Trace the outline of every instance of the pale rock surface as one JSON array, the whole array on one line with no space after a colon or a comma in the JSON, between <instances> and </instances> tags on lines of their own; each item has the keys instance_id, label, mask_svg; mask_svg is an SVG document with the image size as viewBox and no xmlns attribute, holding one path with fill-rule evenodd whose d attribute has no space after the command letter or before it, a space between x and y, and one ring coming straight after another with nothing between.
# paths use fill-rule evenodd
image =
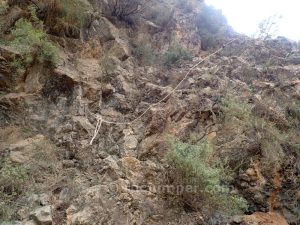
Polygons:
<instances>
[{"instance_id":1,"label":"pale rock surface","mask_svg":"<svg viewBox=\"0 0 300 225\"><path fill-rule=\"evenodd\" d=\"M34 220L37 224L42 225L52 225L52 221L51 206L45 206L40 208L39 208L34 211L30 213L30 218Z\"/></svg>"},{"instance_id":2,"label":"pale rock surface","mask_svg":"<svg viewBox=\"0 0 300 225\"><path fill-rule=\"evenodd\" d=\"M20 141L14 144L12 144L8 147L10 152L10 160L14 163L19 163L21 164L27 162L33 157L35 145L45 140L45 137L42 135L37 135L35 137Z\"/></svg>"}]
</instances>

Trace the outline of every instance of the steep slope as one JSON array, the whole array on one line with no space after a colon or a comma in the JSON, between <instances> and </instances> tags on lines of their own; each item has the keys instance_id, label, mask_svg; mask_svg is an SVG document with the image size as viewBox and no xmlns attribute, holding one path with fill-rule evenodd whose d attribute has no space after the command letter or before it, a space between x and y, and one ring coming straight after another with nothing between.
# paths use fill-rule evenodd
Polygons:
<instances>
[{"instance_id":1,"label":"steep slope","mask_svg":"<svg viewBox=\"0 0 300 225\"><path fill-rule=\"evenodd\" d=\"M54 65L47 63L33 63L20 72L13 69L10 63L21 54L6 44L0 46L0 123L1 127L0 152L0 199L0 215L11 224L85 224L229 224L300 224L299 192L300 184L299 178L300 162L299 157L300 68L299 45L284 38L272 40L256 40L231 32L229 27L213 44L205 42L211 49L204 52L198 30L196 17L204 6L196 1L187 5L180 1L156 1L156 7L171 7L168 15L162 20L143 12L143 16L124 21L105 15L105 1L90 1L87 23L81 26L80 37L66 34L62 37L52 34L50 39L59 44L60 52L58 64ZM198 196L175 188L186 188L177 178L181 178L175 167L165 158L171 146L167 143L170 137L198 146L206 139L214 149L213 158L224 162L231 179L222 181L229 192L246 198L249 207L234 218L223 208L215 207L220 199L208 202L209 196ZM158 57L172 48L173 38L187 51L193 52L192 56L171 64L160 64L167 59ZM12 9L8 8L8 14L12 14Z\"/></svg>"}]
</instances>

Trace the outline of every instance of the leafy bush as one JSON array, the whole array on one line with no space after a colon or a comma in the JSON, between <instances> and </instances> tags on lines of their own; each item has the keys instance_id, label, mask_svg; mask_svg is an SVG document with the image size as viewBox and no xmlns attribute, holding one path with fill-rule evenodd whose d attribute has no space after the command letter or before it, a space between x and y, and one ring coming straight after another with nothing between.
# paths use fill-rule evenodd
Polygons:
<instances>
[{"instance_id":1,"label":"leafy bush","mask_svg":"<svg viewBox=\"0 0 300 225\"><path fill-rule=\"evenodd\" d=\"M39 25L36 29L31 22L25 19L21 19L16 22L14 29L12 31L14 38L11 44L14 47L22 54L23 58L23 65L26 66L30 64L37 59L39 62L44 62L48 61L54 64L57 63L59 55L59 51L58 47L48 40L47 36L43 29Z\"/></svg>"},{"instance_id":2,"label":"leafy bush","mask_svg":"<svg viewBox=\"0 0 300 225\"><path fill-rule=\"evenodd\" d=\"M42 18L49 26L48 22L52 22L52 25L56 25L53 22L57 22L58 19L62 19L66 23L74 25L78 27L82 26L85 21L86 17L87 5L83 1L79 0L41 0L37 3L32 4L33 2L29 0L9 0L8 3L10 6L17 5L27 5L27 7L37 7L40 15L37 17Z\"/></svg>"},{"instance_id":3,"label":"leafy bush","mask_svg":"<svg viewBox=\"0 0 300 225\"><path fill-rule=\"evenodd\" d=\"M0 171L0 218L2 218L2 220L10 220L13 215L14 211L12 206L18 197L19 197L23 190L23 187L28 180L28 177L26 171L23 167L20 166L4 165Z\"/></svg>"},{"instance_id":4,"label":"leafy bush","mask_svg":"<svg viewBox=\"0 0 300 225\"><path fill-rule=\"evenodd\" d=\"M259 146L259 152L264 159L263 163L266 169L275 164L280 163L284 155L283 148L282 150L281 144L287 141L289 134L281 131L275 126L275 124L269 121L265 118L256 116L252 113L251 106L235 97L226 97L222 102L221 109L223 113L225 120L225 127L227 122L229 126L235 130L234 135L239 135L241 133L254 143ZM241 149L239 148L242 146L237 146L237 152L234 151L234 147L231 151L234 156L228 156L232 159L238 158L236 160L238 161L247 160L249 164L253 153L257 154L257 151L247 154L247 149L242 149L245 151L240 154Z\"/></svg>"},{"instance_id":5,"label":"leafy bush","mask_svg":"<svg viewBox=\"0 0 300 225\"><path fill-rule=\"evenodd\" d=\"M31 11L31 7L37 9L37 13L36 17L44 23L45 28L47 32L57 36L66 36L72 38L80 38L80 29L86 21L87 15L88 5L80 0L41 0L36 4L31 4L26 7ZM35 16L32 16L31 21L33 18Z\"/></svg>"},{"instance_id":6,"label":"leafy bush","mask_svg":"<svg viewBox=\"0 0 300 225\"><path fill-rule=\"evenodd\" d=\"M251 114L251 106L245 102L238 100L240 99L229 97L227 97L222 100L222 111L227 118L230 118L235 117L241 120L250 120Z\"/></svg>"},{"instance_id":7,"label":"leafy bush","mask_svg":"<svg viewBox=\"0 0 300 225\"><path fill-rule=\"evenodd\" d=\"M237 118L242 123L239 123L240 126L244 126L244 129L249 130L254 130L257 135L259 132L259 137L256 137L260 140L268 139L271 141L281 141L286 139L286 136L277 128L276 128L275 124L269 121L265 118L256 116L252 113L252 109L251 105L245 102L240 100L236 97L227 97L222 101L221 108L223 113L225 117L225 121L227 119Z\"/></svg>"},{"instance_id":8,"label":"leafy bush","mask_svg":"<svg viewBox=\"0 0 300 225\"><path fill-rule=\"evenodd\" d=\"M171 166L178 172L174 179L181 185L185 186L189 185L196 188L194 192L187 192L183 194L186 196L190 196L193 200L199 197L201 198L201 208L217 207L217 209L221 209L230 213L236 213L241 210L246 210L247 205L245 200L236 196L232 195L227 187L221 184L222 178L222 174L226 171L222 171L222 167L218 166L213 156L213 148L209 143L205 142L198 145L193 145L177 141L171 141L169 150L166 157ZM188 205L194 205L195 208L200 207L196 205L200 201L193 202L192 200ZM187 202L187 199L183 200ZM204 205L205 200L206 204Z\"/></svg>"},{"instance_id":9,"label":"leafy bush","mask_svg":"<svg viewBox=\"0 0 300 225\"><path fill-rule=\"evenodd\" d=\"M163 63L165 66L170 67L175 64L178 64L184 60L188 60L192 59L192 53L187 50L187 49L182 47L180 44L176 43L172 44L163 56L162 59Z\"/></svg>"},{"instance_id":10,"label":"leafy bush","mask_svg":"<svg viewBox=\"0 0 300 225\"><path fill-rule=\"evenodd\" d=\"M204 143L200 145L191 145L177 141L171 143L170 150L167 155L168 160L174 164L176 168L183 172L186 180L187 179L194 183L198 183L201 187L201 189L205 189L209 185L215 186L219 185L219 169L215 168L210 165L210 159L212 156L212 147L208 143Z\"/></svg>"},{"instance_id":11,"label":"leafy bush","mask_svg":"<svg viewBox=\"0 0 300 225\"><path fill-rule=\"evenodd\" d=\"M15 56L12 59L11 63L10 61L10 68L17 72L21 74L24 70L25 69L23 60L20 58Z\"/></svg>"}]
</instances>

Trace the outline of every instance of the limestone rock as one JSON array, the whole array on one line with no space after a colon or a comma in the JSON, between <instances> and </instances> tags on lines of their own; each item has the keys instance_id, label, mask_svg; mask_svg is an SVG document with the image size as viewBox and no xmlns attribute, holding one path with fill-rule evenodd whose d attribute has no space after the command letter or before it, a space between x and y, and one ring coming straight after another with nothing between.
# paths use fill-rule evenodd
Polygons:
<instances>
[{"instance_id":1,"label":"limestone rock","mask_svg":"<svg viewBox=\"0 0 300 225\"><path fill-rule=\"evenodd\" d=\"M263 213L257 212L252 215L246 216L243 217L243 225L288 225L287 221L283 218L280 214L272 212L267 213Z\"/></svg>"},{"instance_id":2,"label":"limestone rock","mask_svg":"<svg viewBox=\"0 0 300 225\"><path fill-rule=\"evenodd\" d=\"M111 156L109 156L103 160L103 171L101 172L105 172L105 174L102 179L104 181L102 182L110 181L114 181L120 178L121 173L119 165L117 164L117 160L113 157Z\"/></svg>"},{"instance_id":3,"label":"limestone rock","mask_svg":"<svg viewBox=\"0 0 300 225\"><path fill-rule=\"evenodd\" d=\"M37 136L23 140L9 146L10 156L10 160L15 163L24 163L31 159L33 156L34 145L46 139L45 138L43 135L37 135Z\"/></svg>"},{"instance_id":4,"label":"limestone rock","mask_svg":"<svg viewBox=\"0 0 300 225\"><path fill-rule=\"evenodd\" d=\"M75 127L78 129L82 129L89 133L90 134L92 134L94 132L95 128L89 121L86 117L82 116L73 116L73 120L75 124Z\"/></svg>"},{"instance_id":5,"label":"limestone rock","mask_svg":"<svg viewBox=\"0 0 300 225\"><path fill-rule=\"evenodd\" d=\"M89 36L92 37L99 37L99 38L102 43L106 43L105 42L117 39L119 36L118 30L109 20L104 17L101 17L101 18L92 22L91 27L89 31Z\"/></svg>"},{"instance_id":6,"label":"limestone rock","mask_svg":"<svg viewBox=\"0 0 300 225\"><path fill-rule=\"evenodd\" d=\"M138 157L142 159L143 159L156 156L160 153L163 154L164 150L166 149L164 140L160 134L155 134L153 135L152 135L143 139L139 146L138 151Z\"/></svg>"},{"instance_id":7,"label":"limestone rock","mask_svg":"<svg viewBox=\"0 0 300 225\"><path fill-rule=\"evenodd\" d=\"M127 43L123 40L119 38L117 38L117 39L109 41L104 44L104 48L106 52L107 51L109 55L113 56L117 58L122 61L126 60L130 55L129 46L128 48L128 43Z\"/></svg>"},{"instance_id":8,"label":"limestone rock","mask_svg":"<svg viewBox=\"0 0 300 225\"><path fill-rule=\"evenodd\" d=\"M10 63L14 56L14 55L19 56L19 53L9 47L1 45L0 46L0 91L3 91L11 89L15 89L16 84L15 84L14 80L14 76L11 69Z\"/></svg>"},{"instance_id":9,"label":"limestone rock","mask_svg":"<svg viewBox=\"0 0 300 225\"><path fill-rule=\"evenodd\" d=\"M45 206L40 208L39 208L34 211L30 214L30 218L34 220L37 224L42 225L52 225L52 221L51 206Z\"/></svg>"},{"instance_id":10,"label":"limestone rock","mask_svg":"<svg viewBox=\"0 0 300 225\"><path fill-rule=\"evenodd\" d=\"M143 183L141 182L145 182L143 178L143 169L145 169L146 168L142 168L142 164L141 163L137 158L133 157L125 157L120 160L120 163L122 167L122 168L125 172L127 177L133 185L139 185Z\"/></svg>"},{"instance_id":11,"label":"limestone rock","mask_svg":"<svg viewBox=\"0 0 300 225\"><path fill-rule=\"evenodd\" d=\"M39 225L33 220L28 220L30 221L27 221L23 224L26 225Z\"/></svg>"},{"instance_id":12,"label":"limestone rock","mask_svg":"<svg viewBox=\"0 0 300 225\"><path fill-rule=\"evenodd\" d=\"M143 22L144 29L149 32L149 33L154 34L160 31L161 29L161 27L154 23L148 20L147 20Z\"/></svg>"},{"instance_id":13,"label":"limestone rock","mask_svg":"<svg viewBox=\"0 0 300 225\"><path fill-rule=\"evenodd\" d=\"M123 130L124 136L124 143L125 141L124 145L125 149L130 150L134 150L137 146L138 142L134 135L133 136L133 131L130 129L125 129Z\"/></svg>"},{"instance_id":14,"label":"limestone rock","mask_svg":"<svg viewBox=\"0 0 300 225\"><path fill-rule=\"evenodd\" d=\"M155 196L150 191L134 189L134 190L128 189L131 185L127 180L119 179L106 185L97 185L89 188L83 191L75 202L67 210L67 225L90 225L107 224L116 225L123 224L125 220L130 224L146 224L153 225L158 223L152 221L151 216L157 215L163 209L161 204L157 204ZM80 202L85 202L85 205L80 205Z\"/></svg>"},{"instance_id":15,"label":"limestone rock","mask_svg":"<svg viewBox=\"0 0 300 225\"><path fill-rule=\"evenodd\" d=\"M32 194L28 199L28 201L32 204L34 204L40 206L40 205L45 206L50 204L50 195L49 195L45 193L41 194Z\"/></svg>"}]
</instances>

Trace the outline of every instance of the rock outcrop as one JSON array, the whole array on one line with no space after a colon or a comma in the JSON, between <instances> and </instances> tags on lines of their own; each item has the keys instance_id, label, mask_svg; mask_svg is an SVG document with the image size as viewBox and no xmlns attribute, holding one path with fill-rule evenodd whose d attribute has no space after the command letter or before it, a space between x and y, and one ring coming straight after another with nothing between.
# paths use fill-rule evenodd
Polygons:
<instances>
[{"instance_id":1,"label":"rock outcrop","mask_svg":"<svg viewBox=\"0 0 300 225\"><path fill-rule=\"evenodd\" d=\"M55 224L81 225L116 224L140 225L175 224L220 224L271 225L300 224L299 196L300 180L299 174L300 166L299 152L291 143L299 143L299 112L291 109L300 102L300 62L297 54L300 50L297 44L281 38L263 41L253 39L237 34L232 34L236 40L197 66L172 94L165 98L193 66L210 53L201 50L201 41L196 32L188 33L191 28L187 24L195 12L186 15L176 7L174 31L188 47L195 50L197 56L171 68L164 68L161 64L141 65L133 53L131 42L132 28L127 24L97 15L86 29L86 43L97 43L97 55L94 48L86 48L84 54L75 54L66 47L61 51L59 63L55 67L44 64L34 65L19 73L12 70L8 63L19 53L0 45L0 169L7 164L29 167L36 163L39 173L34 179L41 185L37 191L47 196L47 200L39 201L38 208L34 199L27 200L37 208L30 210L25 206L18 207L17 218L27 225L34 224L46 225ZM248 215L229 219L220 212L210 213L192 208L187 204L179 205L166 194L167 174L170 170L165 158L168 148L167 139L171 136L190 142L192 133L196 135L194 143L206 137L214 147L218 156L228 158L229 165L236 169L231 188L245 198L249 204ZM246 130L244 123L236 116L225 122L221 108L222 100L229 95L237 96L251 106L251 113L270 122L282 133L294 132L289 142L265 148L258 140L261 131ZM141 22L142 26L152 27L150 33L161 44L168 41L160 27L151 22ZM33 146L46 140L51 142L51 147L40 148L41 152L56 154L51 158L35 154ZM267 158L273 164L266 166ZM276 153L263 150L272 148ZM94 134L96 138L89 144ZM76 47L81 44L74 41Z\"/></svg>"}]
</instances>

